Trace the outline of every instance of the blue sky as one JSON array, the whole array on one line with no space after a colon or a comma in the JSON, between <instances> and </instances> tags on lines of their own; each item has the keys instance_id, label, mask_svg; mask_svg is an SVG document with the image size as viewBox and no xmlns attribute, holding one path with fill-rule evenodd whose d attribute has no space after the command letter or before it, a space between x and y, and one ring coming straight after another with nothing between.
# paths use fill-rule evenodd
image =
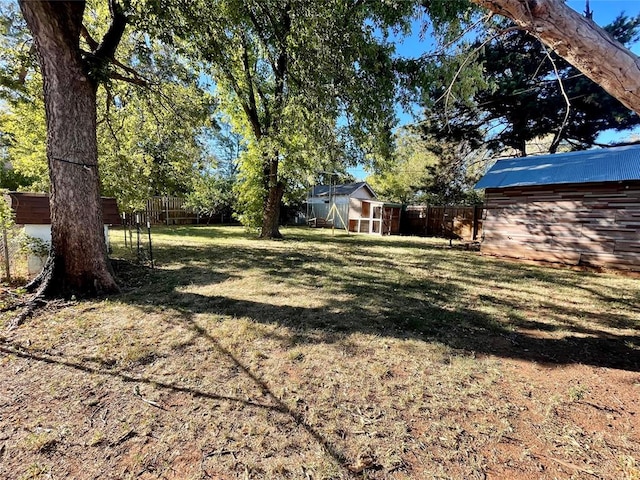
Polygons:
<instances>
[{"instance_id":1,"label":"blue sky","mask_svg":"<svg viewBox=\"0 0 640 480\"><path fill-rule=\"evenodd\" d=\"M611 22L620 12L624 11L627 15L632 16L637 15L640 11L640 1L636 0L590 0L590 7L593 13L593 20L599 25L605 25ZM573 9L581 13L584 11L586 0L570 0L566 3Z\"/></svg>"},{"instance_id":2,"label":"blue sky","mask_svg":"<svg viewBox=\"0 0 640 480\"><path fill-rule=\"evenodd\" d=\"M640 0L590 0L589 4L593 15L593 19L596 24L603 26L611 23L622 11L629 16L635 16L640 14ZM432 48L432 43L426 38L420 39L419 34L419 25L417 22L414 29L414 34L395 44L399 55L410 57L419 55L427 51ZM606 143L625 140L624 139L629 137L630 133L611 132L605 132L597 139L601 142ZM581 14L585 10L586 0L568 0L566 4ZM358 180L362 180L369 174L360 167L349 170ZM400 124L412 123L413 119L409 114L400 113ZM636 54L640 54L640 42L631 47Z\"/></svg>"}]
</instances>

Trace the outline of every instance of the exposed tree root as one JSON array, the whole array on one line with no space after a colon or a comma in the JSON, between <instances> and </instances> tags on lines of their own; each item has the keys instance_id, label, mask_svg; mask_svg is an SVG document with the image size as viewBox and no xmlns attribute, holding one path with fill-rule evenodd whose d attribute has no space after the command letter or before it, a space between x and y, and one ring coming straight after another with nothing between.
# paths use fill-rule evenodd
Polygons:
<instances>
[{"instance_id":1,"label":"exposed tree root","mask_svg":"<svg viewBox=\"0 0 640 480\"><path fill-rule=\"evenodd\" d=\"M1 310L0 308L0 313L4 313L17 310L20 308L24 307L26 304L26 302L18 302L3 308Z\"/></svg>"},{"instance_id":2,"label":"exposed tree root","mask_svg":"<svg viewBox=\"0 0 640 480\"><path fill-rule=\"evenodd\" d=\"M34 315L38 309L47 306L52 306L56 308L61 308L70 304L63 299L70 297L74 299L76 295L83 296L80 292L72 295L73 291L68 291L60 287L60 284L54 278L55 258L52 251L41 272L30 282L25 287L26 291L33 294L28 300L21 302L17 302L1 309L0 312L6 312L19 310L19 312L9 323L7 329L12 330L23 324L26 320ZM86 294L91 297L107 293L120 293L119 287L114 283L115 289L107 291L101 291L97 285L98 282L94 280L94 290ZM112 268L110 263L109 267Z\"/></svg>"},{"instance_id":3,"label":"exposed tree root","mask_svg":"<svg viewBox=\"0 0 640 480\"><path fill-rule=\"evenodd\" d=\"M50 287L53 274L54 256L50 255L45 264L41 273L25 287L28 292L36 292L27 302L17 305L15 309L22 308L19 314L14 317L8 325L8 329L12 330L20 326L24 321L32 316L38 308L47 304L45 297Z\"/></svg>"},{"instance_id":4,"label":"exposed tree root","mask_svg":"<svg viewBox=\"0 0 640 480\"><path fill-rule=\"evenodd\" d=\"M39 287L44 283L48 284L52 277L54 262L54 256L53 252L50 252L41 272L32 280L25 286L26 292L32 293L41 290L37 287Z\"/></svg>"},{"instance_id":5,"label":"exposed tree root","mask_svg":"<svg viewBox=\"0 0 640 480\"><path fill-rule=\"evenodd\" d=\"M8 330L12 330L18 327L23 324L25 320L32 316L37 309L42 306L47 304L47 302L41 298L35 296L32 299L24 304L23 303L24 307L20 313L12 319L7 328Z\"/></svg>"},{"instance_id":6,"label":"exposed tree root","mask_svg":"<svg viewBox=\"0 0 640 480\"><path fill-rule=\"evenodd\" d=\"M20 308L25 305L25 302L17 302L0 309L0 313L4 313L17 310L19 308Z\"/></svg>"},{"instance_id":7,"label":"exposed tree root","mask_svg":"<svg viewBox=\"0 0 640 480\"><path fill-rule=\"evenodd\" d=\"M40 285L36 293L26 302L22 304L23 307L20 313L13 318L9 324L8 329L12 330L20 326L27 319L33 315L38 308L47 304L45 297L45 293L50 283L50 279L48 280L43 280Z\"/></svg>"}]
</instances>

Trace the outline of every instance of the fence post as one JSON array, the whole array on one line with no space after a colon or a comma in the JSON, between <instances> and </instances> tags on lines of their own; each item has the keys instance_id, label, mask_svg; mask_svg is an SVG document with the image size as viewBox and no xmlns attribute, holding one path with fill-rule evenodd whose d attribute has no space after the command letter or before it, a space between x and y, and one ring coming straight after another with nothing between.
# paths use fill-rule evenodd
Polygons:
<instances>
[{"instance_id":1,"label":"fence post","mask_svg":"<svg viewBox=\"0 0 640 480\"><path fill-rule=\"evenodd\" d=\"M127 246L127 237L126 214L124 211L122 214L122 223L124 235L124 239L125 249Z\"/></svg>"},{"instance_id":2,"label":"fence post","mask_svg":"<svg viewBox=\"0 0 640 480\"><path fill-rule=\"evenodd\" d=\"M9 283L11 281L10 268L9 250L8 245L8 235L6 225L3 228L3 247L4 251L5 263L6 281Z\"/></svg>"},{"instance_id":3,"label":"fence post","mask_svg":"<svg viewBox=\"0 0 640 480\"><path fill-rule=\"evenodd\" d=\"M483 207L482 205L479 206L477 205L474 206L473 217L473 225L472 240L474 241L476 240L478 236L479 224L479 217L482 215Z\"/></svg>"},{"instance_id":4,"label":"fence post","mask_svg":"<svg viewBox=\"0 0 640 480\"><path fill-rule=\"evenodd\" d=\"M424 231L425 236L429 236L430 233L429 228L429 220L431 207L428 204L426 208L425 223L425 233Z\"/></svg>"},{"instance_id":5,"label":"fence post","mask_svg":"<svg viewBox=\"0 0 640 480\"><path fill-rule=\"evenodd\" d=\"M140 245L141 247L140 238L140 233L141 235L140 228L140 217L138 213L136 213L136 221L137 241L137 248L136 255L139 261L140 257Z\"/></svg>"},{"instance_id":6,"label":"fence post","mask_svg":"<svg viewBox=\"0 0 640 480\"><path fill-rule=\"evenodd\" d=\"M149 242L149 252L150 264L152 269L154 268L153 255L152 246L151 225L150 221L147 221L147 230Z\"/></svg>"}]
</instances>

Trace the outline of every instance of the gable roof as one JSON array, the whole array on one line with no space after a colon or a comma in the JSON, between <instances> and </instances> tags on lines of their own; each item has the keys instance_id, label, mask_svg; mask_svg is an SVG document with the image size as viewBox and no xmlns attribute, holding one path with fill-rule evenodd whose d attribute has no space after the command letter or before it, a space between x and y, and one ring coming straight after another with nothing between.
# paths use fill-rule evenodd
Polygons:
<instances>
[{"instance_id":1,"label":"gable roof","mask_svg":"<svg viewBox=\"0 0 640 480\"><path fill-rule=\"evenodd\" d=\"M47 225L51 223L50 214L49 195L40 193L9 192L5 195L10 199L10 205L14 212L15 218L15 223L20 225L33 224ZM120 216L115 198L102 197L103 219L104 224L120 225L121 221Z\"/></svg>"},{"instance_id":2,"label":"gable roof","mask_svg":"<svg viewBox=\"0 0 640 480\"><path fill-rule=\"evenodd\" d=\"M370 186L365 182L358 182L339 185L318 185L314 186L311 194L313 197L334 195L339 196L350 196L362 187L368 189L372 196L375 198L376 196Z\"/></svg>"},{"instance_id":3,"label":"gable roof","mask_svg":"<svg viewBox=\"0 0 640 480\"><path fill-rule=\"evenodd\" d=\"M476 189L489 188L505 188L510 187L578 183L605 182L614 182L634 180L640 180L640 145L608 148L502 160L496 162L475 186Z\"/></svg>"}]
</instances>

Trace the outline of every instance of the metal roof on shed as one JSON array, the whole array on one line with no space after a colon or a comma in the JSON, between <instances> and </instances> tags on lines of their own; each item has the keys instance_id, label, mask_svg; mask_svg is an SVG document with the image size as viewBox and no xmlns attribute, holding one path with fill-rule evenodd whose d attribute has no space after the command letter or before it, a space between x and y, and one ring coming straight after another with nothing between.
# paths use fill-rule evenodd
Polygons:
<instances>
[{"instance_id":1,"label":"metal roof on shed","mask_svg":"<svg viewBox=\"0 0 640 480\"><path fill-rule=\"evenodd\" d=\"M577 183L610 182L640 180L640 145L608 148L502 160L496 162L475 186L476 189Z\"/></svg>"},{"instance_id":2,"label":"metal roof on shed","mask_svg":"<svg viewBox=\"0 0 640 480\"><path fill-rule=\"evenodd\" d=\"M366 182L356 182L358 183L353 183L337 185L318 185L314 186L312 192L312 196L316 197L319 196L327 196L330 194L339 196L342 195L350 196L351 195L360 188L365 187L370 191L373 196L375 196L373 191Z\"/></svg>"}]
</instances>

